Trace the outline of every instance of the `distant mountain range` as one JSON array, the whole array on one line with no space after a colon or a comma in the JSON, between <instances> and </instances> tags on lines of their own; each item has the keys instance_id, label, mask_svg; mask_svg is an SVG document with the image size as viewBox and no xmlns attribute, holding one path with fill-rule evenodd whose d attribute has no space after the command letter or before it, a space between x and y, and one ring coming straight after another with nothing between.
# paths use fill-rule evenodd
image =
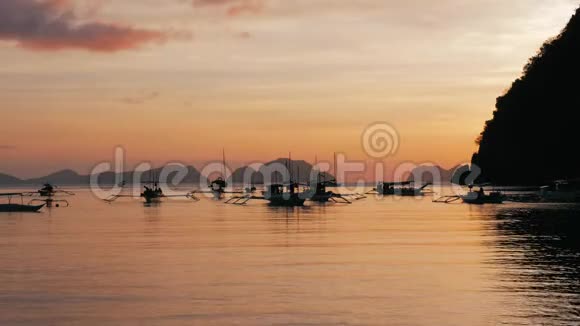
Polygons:
<instances>
[{"instance_id":1,"label":"distant mountain range","mask_svg":"<svg viewBox=\"0 0 580 326\"><path fill-rule=\"evenodd\" d=\"M229 181L238 184L249 182L253 184L262 184L272 182L285 182L284 178L281 173L274 172L281 169L278 168L290 167L293 179L295 181L306 183L310 181L313 165L303 160L295 160L289 161L289 159L283 158L279 158L279 159L262 164L258 167L253 168L245 166L234 171ZM335 177L327 173L321 173L321 179L330 180L336 179ZM264 180L264 176L270 176L270 180Z\"/></svg>"},{"instance_id":2,"label":"distant mountain range","mask_svg":"<svg viewBox=\"0 0 580 326\"><path fill-rule=\"evenodd\" d=\"M285 158L280 158L272 161L254 166L246 166L236 169L228 179L229 184L244 184L251 183L257 185L272 182L285 182L288 177L284 178L281 173L272 171L277 168L291 167L293 180L308 184L310 180L314 165L302 160L289 160ZM72 170L63 170L43 177L27 179L20 179L10 175L0 173L0 186L14 186L37 185L48 183L59 185L88 185L91 179L90 175L82 175ZM407 180L412 181L417 180L426 183L432 183L436 181L433 176L440 175L440 181L444 183L450 182L459 183L465 183L465 179L469 170L469 166L457 166L447 170L439 166L420 166L411 172ZM131 171L125 172L118 175L113 172L106 172L98 175L98 184L103 185L110 185L122 183L131 184L135 182L144 182L153 181L161 175L163 170L171 171L178 167L177 165L168 165L168 166L138 173ZM203 178L200 172L193 166L186 166L187 172L180 182L174 182L177 172L168 173L167 178L160 178L167 180L169 184L176 186L183 184L198 184ZM334 176L328 173L321 173L321 179L334 180ZM263 180L266 175L272 176L267 180ZM134 180L135 176L141 180Z\"/></svg>"},{"instance_id":3,"label":"distant mountain range","mask_svg":"<svg viewBox=\"0 0 580 326\"><path fill-rule=\"evenodd\" d=\"M22 183L23 182L22 180L17 178L10 175L0 173L0 185L17 185Z\"/></svg>"},{"instance_id":4,"label":"distant mountain range","mask_svg":"<svg viewBox=\"0 0 580 326\"><path fill-rule=\"evenodd\" d=\"M264 164L256 171L246 166L235 170L227 181L240 184L244 182L244 176L249 173L252 183L257 184L265 183L262 173L267 173L268 169L279 164L282 166L291 166L294 180L302 182L308 182L313 166L303 160L298 161L292 160L291 164L288 165L288 159L278 159ZM59 185L86 185L90 184L91 175L83 175L71 170L63 170L38 178L24 179L20 179L10 175L0 173L0 185L5 186L40 185L45 183L49 183ZM113 172L104 172L98 176L98 183L102 185L109 185L118 184L122 182L129 184L133 183L136 175L134 171L129 171L118 175ZM167 180L174 185L199 183L202 178L201 174L194 166L187 166L187 173L180 182L176 184L172 182L177 172L169 173ZM140 172L140 182L154 181L161 174L163 169L171 168L173 166L169 165L167 167L154 169L150 171ZM284 182L282 175L278 174L272 177L272 181ZM327 180L334 179L334 177L328 174L323 174Z\"/></svg>"},{"instance_id":5,"label":"distant mountain range","mask_svg":"<svg viewBox=\"0 0 580 326\"><path fill-rule=\"evenodd\" d=\"M46 183L61 185L88 185L91 179L90 175L83 175L71 170L64 170L41 177L29 179L20 179L10 175L0 173L0 185L8 186L31 185L38 185ZM155 178L161 174L162 168L159 168L148 171L137 173L130 171L119 174L112 172L104 172L98 176L98 182L102 185L107 185L118 184L122 182L129 184L134 182L135 175L140 178L140 182L154 181ZM201 179L201 175L195 167L191 166L186 166L187 172L180 183L196 183ZM177 172L169 173L167 180L171 181Z\"/></svg>"},{"instance_id":6,"label":"distant mountain range","mask_svg":"<svg viewBox=\"0 0 580 326\"><path fill-rule=\"evenodd\" d=\"M410 175L408 181L418 181L424 183L435 183L439 182L446 183L465 184L474 182L475 177L469 177L470 169L468 165L459 165L449 169L445 169L439 166L421 166L413 170ZM433 176L440 176L440 179L436 178Z\"/></svg>"}]
</instances>

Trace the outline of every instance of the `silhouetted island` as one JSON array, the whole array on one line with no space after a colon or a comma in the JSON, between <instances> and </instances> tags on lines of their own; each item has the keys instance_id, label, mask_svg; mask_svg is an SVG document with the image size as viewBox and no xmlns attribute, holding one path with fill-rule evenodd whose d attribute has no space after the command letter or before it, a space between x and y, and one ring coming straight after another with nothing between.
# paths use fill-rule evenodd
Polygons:
<instances>
[{"instance_id":1,"label":"silhouetted island","mask_svg":"<svg viewBox=\"0 0 580 326\"><path fill-rule=\"evenodd\" d=\"M525 67L522 77L516 80L506 94L498 98L493 120L488 121L478 141L480 148L473 156L472 162L483 169L483 181L488 181L498 184L543 184L557 179L574 178L580 177L580 157L577 152L580 138L580 88L578 82L580 75L580 7L561 34L545 43L537 55L533 57Z\"/></svg>"}]
</instances>

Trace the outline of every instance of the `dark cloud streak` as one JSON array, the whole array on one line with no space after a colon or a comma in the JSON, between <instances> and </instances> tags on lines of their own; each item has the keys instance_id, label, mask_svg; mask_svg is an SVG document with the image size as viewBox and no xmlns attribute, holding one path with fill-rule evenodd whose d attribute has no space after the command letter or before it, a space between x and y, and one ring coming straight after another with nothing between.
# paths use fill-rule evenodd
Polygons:
<instances>
[{"instance_id":1,"label":"dark cloud streak","mask_svg":"<svg viewBox=\"0 0 580 326\"><path fill-rule=\"evenodd\" d=\"M264 8L265 4L265 0L193 0L192 4L195 7L222 7L225 11L228 16L237 16L248 13L252 13L255 14L261 12Z\"/></svg>"},{"instance_id":2,"label":"dark cloud streak","mask_svg":"<svg viewBox=\"0 0 580 326\"><path fill-rule=\"evenodd\" d=\"M167 39L167 35L161 32L135 28L115 23L108 23L97 21L79 23L70 3L65 0L0 0L0 40L15 42L21 47L34 50L49 50L80 49L99 52L112 52L136 48L144 44L152 42L161 42Z\"/></svg>"},{"instance_id":3,"label":"dark cloud streak","mask_svg":"<svg viewBox=\"0 0 580 326\"><path fill-rule=\"evenodd\" d=\"M159 97L160 93L156 91L151 91L153 92L143 92L133 97L129 97L121 98L120 100L122 103L135 105L144 103L155 99Z\"/></svg>"}]
</instances>

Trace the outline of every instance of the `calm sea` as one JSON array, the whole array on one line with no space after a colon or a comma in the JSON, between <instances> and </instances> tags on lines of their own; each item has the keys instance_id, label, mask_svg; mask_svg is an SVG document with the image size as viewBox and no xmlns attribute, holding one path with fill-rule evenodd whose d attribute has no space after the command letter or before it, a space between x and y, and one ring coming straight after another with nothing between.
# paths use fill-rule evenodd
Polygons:
<instances>
[{"instance_id":1,"label":"calm sea","mask_svg":"<svg viewBox=\"0 0 580 326\"><path fill-rule=\"evenodd\" d=\"M72 207L47 209L38 214L0 214L0 325L462 325L580 325L580 207L543 204L512 204L481 206L433 204L430 197L419 200L411 198L378 200L372 197L349 205L314 205L304 208L272 208L257 201L242 208L207 199L196 203L185 200L168 201L154 206L146 206L139 201L121 200L111 205L94 198L88 190L76 189L77 195L69 198Z\"/></svg>"}]
</instances>

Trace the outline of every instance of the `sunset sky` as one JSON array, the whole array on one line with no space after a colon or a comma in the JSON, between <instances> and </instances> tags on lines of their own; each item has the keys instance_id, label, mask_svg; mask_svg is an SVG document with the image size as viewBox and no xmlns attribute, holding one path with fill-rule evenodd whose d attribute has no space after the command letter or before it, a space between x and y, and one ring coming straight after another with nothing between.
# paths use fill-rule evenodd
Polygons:
<instances>
[{"instance_id":1,"label":"sunset sky","mask_svg":"<svg viewBox=\"0 0 580 326\"><path fill-rule=\"evenodd\" d=\"M329 160L334 152L345 152L353 159L366 159L360 140L364 128L375 121L387 121L400 132L400 150L390 161L430 161L449 167L469 160L476 147L475 140L494 109L495 100L520 74L523 66L547 38L554 36L562 29L578 5L578 1L564 0L406 0L71 0L0 0L0 110L2 125L0 132L0 172L26 177L40 176L66 167L85 173L98 162L111 159L116 144L125 147L130 165L145 159L154 162L178 161L195 164L220 157L224 146L231 162L275 159L292 151L294 158L313 160L315 155Z\"/></svg>"}]
</instances>

